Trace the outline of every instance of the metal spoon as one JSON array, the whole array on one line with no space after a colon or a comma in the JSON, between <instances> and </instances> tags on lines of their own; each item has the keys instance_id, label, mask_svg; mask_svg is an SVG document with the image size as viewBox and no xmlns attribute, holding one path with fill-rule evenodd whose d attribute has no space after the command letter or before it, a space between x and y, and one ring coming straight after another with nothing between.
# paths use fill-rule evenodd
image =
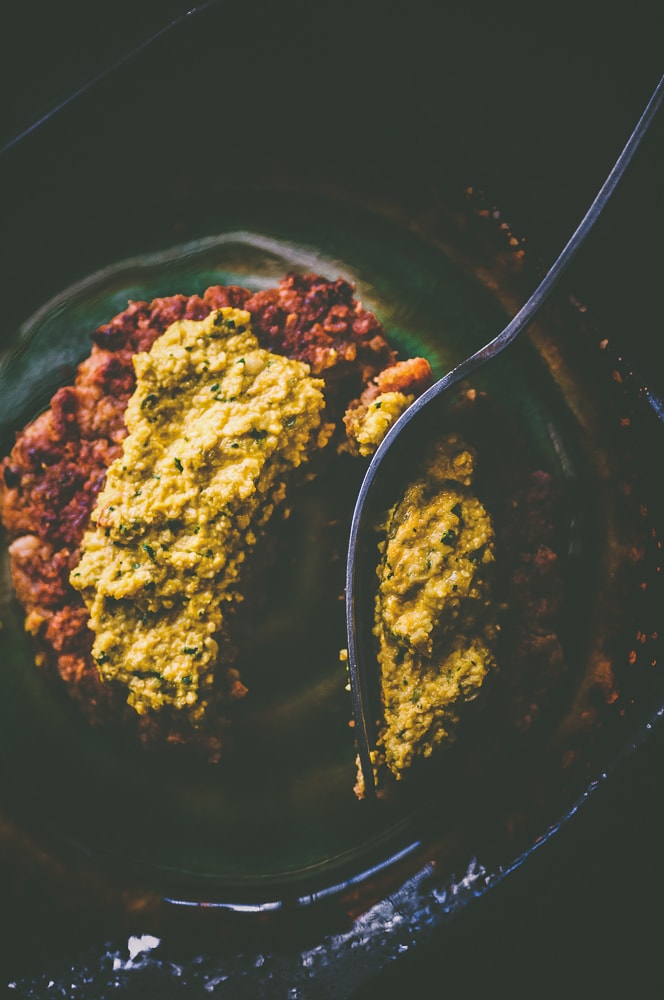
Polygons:
<instances>
[{"instance_id":1,"label":"metal spoon","mask_svg":"<svg viewBox=\"0 0 664 1000\"><path fill-rule=\"evenodd\" d=\"M367 795L375 795L375 779L370 757L371 748L375 745L375 716L378 703L377 666L372 637L373 609L361 607L371 590L368 566L362 566L361 556L371 547L364 544L371 531L376 512L386 509L386 456L395 456L397 441L403 455L413 424L430 405L456 383L499 355L530 324L587 237L626 169L660 106L664 92L663 75L619 157L574 233L527 302L499 334L430 387L393 425L374 455L363 480L355 507L350 530L346 580L346 611L349 673L358 755Z\"/></svg>"}]
</instances>

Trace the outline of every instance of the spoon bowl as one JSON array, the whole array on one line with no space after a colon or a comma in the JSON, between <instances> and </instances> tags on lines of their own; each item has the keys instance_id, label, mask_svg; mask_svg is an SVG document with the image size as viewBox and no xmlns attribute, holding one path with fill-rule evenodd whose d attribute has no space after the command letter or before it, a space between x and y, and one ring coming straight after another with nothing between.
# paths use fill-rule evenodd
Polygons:
<instances>
[{"instance_id":1,"label":"spoon bowl","mask_svg":"<svg viewBox=\"0 0 664 1000\"><path fill-rule=\"evenodd\" d=\"M500 333L437 381L416 400L391 427L374 454L361 485L350 525L345 591L349 674L359 766L367 796L376 795L376 779L370 753L375 744L380 713L380 689L372 630L374 614L368 603L373 590L370 580L375 579L376 547L369 542L380 512L385 512L399 495L408 477L404 475L408 460L419 451L418 441L433 440L431 433L422 435L422 421L435 424L436 408L441 399L454 386L498 356L531 324L590 233L633 157L655 116L664 95L664 75L659 81L639 120L611 170L572 236L527 301Z\"/></svg>"}]
</instances>

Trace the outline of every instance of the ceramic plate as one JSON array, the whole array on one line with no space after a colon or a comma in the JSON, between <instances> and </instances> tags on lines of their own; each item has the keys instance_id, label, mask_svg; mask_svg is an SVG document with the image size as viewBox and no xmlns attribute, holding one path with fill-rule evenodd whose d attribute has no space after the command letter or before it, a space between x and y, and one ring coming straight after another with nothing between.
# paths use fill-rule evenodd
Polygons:
<instances>
[{"instance_id":1,"label":"ceramic plate","mask_svg":"<svg viewBox=\"0 0 664 1000\"><path fill-rule=\"evenodd\" d=\"M426 433L424 447L446 428L461 429L479 450L480 491L496 520L499 558L509 568L499 578L507 596L517 561L535 600L554 600L550 616L532 626L530 603L513 608L499 656L499 681L453 747L388 802L358 801L353 793L355 758L349 696L339 652L344 645L343 584L346 530L364 466L360 460L331 459L329 471L295 497L285 540L293 558L273 571L269 608L240 654L251 693L237 726L231 758L216 767L170 753L146 752L109 731L91 728L65 693L40 676L12 594L5 551L2 596L2 742L7 803L37 844L47 844L63 881L116 904L117 887L157 913L170 906L185 915L209 908L232 912L233 935L289 927L290 940L301 943L286 962L301 967L302 947L317 940L313 962L381 965L413 936L421 938L463 900L497 881L567 817L660 707L651 614L658 590L659 527L651 513L646 455L660 444L661 428L653 401L625 389L619 366L577 304L561 298L526 338L472 381L457 388ZM34 415L88 351L91 331L134 299L197 292L218 283L265 289L291 270L348 278L402 355L424 354L441 375L500 328L530 273L522 246L495 211L490 219L481 200L448 210L437 234L413 233L382 213L323 196L282 194L236 201L237 227L111 264L59 293L26 321L5 350L0 371L0 417L3 440ZM542 516L556 521L523 539L518 559L499 538L525 482L532 474L544 476L555 499ZM558 575L542 584L535 565L544 540L555 548ZM266 989L262 971L253 971L250 981ZM237 956L228 955L224 967L237 972Z\"/></svg>"}]
</instances>

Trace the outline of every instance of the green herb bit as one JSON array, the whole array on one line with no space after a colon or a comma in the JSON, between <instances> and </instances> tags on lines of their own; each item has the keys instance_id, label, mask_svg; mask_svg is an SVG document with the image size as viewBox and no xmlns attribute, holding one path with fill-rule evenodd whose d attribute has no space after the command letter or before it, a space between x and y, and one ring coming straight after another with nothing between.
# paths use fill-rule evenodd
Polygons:
<instances>
[{"instance_id":1,"label":"green herb bit","mask_svg":"<svg viewBox=\"0 0 664 1000\"><path fill-rule=\"evenodd\" d=\"M176 457L175 459L174 457L174 463L179 472L183 473L183 465L180 459Z\"/></svg>"},{"instance_id":2,"label":"green herb bit","mask_svg":"<svg viewBox=\"0 0 664 1000\"><path fill-rule=\"evenodd\" d=\"M152 546L145 542L143 542L141 548L146 552L150 559L154 561L156 556L155 550Z\"/></svg>"}]
</instances>

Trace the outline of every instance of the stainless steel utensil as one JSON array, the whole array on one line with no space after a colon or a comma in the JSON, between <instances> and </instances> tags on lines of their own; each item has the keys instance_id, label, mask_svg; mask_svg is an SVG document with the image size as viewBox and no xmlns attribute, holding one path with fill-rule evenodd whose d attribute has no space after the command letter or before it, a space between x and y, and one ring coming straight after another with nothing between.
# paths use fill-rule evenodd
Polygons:
<instances>
[{"instance_id":1,"label":"stainless steel utensil","mask_svg":"<svg viewBox=\"0 0 664 1000\"><path fill-rule=\"evenodd\" d=\"M360 564L365 551L363 540L372 527L372 519L377 511L385 508L379 501L384 480L385 460L393 451L398 440L401 446L413 427L413 420L450 388L497 356L517 338L531 323L582 245L599 217L651 124L664 95L663 75L617 160L574 233L531 296L520 310L499 334L440 379L415 401L391 428L374 455L361 485L353 515L350 529L345 590L349 672L357 748L367 796L375 795L375 779L370 757L371 748L375 745L376 732L375 719L380 712L375 685L371 683L370 672L378 669L372 641L372 618L358 615L358 591L362 577Z\"/></svg>"}]
</instances>

